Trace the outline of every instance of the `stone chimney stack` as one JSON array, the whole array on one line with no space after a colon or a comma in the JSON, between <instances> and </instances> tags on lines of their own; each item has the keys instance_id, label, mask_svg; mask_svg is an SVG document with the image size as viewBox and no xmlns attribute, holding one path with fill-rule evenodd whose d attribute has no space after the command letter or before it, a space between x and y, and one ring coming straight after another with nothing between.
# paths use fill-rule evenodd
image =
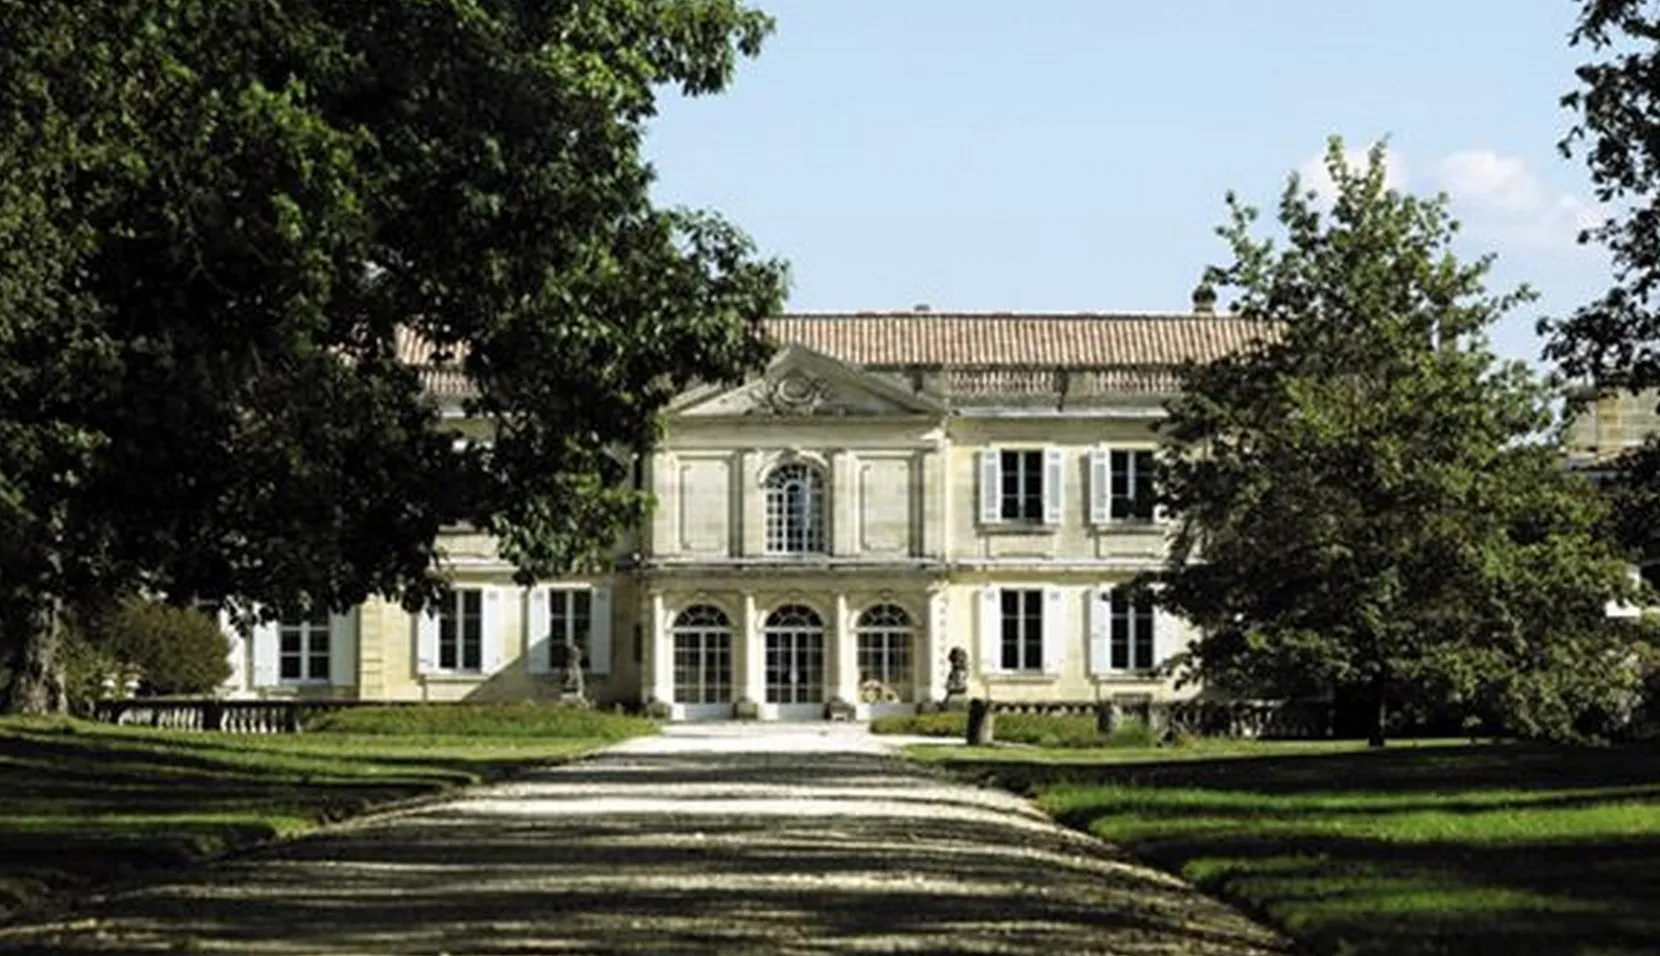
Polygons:
<instances>
[{"instance_id":1,"label":"stone chimney stack","mask_svg":"<svg viewBox=\"0 0 1660 956\"><path fill-rule=\"evenodd\" d=\"M1202 281L1194 290L1192 294L1192 313L1197 316L1209 316L1214 315L1217 295L1213 287Z\"/></svg>"}]
</instances>

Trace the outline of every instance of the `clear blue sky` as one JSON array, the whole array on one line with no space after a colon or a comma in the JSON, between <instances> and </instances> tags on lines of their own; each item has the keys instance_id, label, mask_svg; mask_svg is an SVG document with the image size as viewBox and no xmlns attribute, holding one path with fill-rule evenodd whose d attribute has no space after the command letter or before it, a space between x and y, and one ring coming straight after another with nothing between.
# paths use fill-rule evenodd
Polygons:
<instances>
[{"instance_id":1,"label":"clear blue sky","mask_svg":"<svg viewBox=\"0 0 1660 956\"><path fill-rule=\"evenodd\" d=\"M1289 172L1317 158L1332 133L1358 151L1387 135L1396 177L1411 192L1448 191L1465 229L1461 252L1499 254L1494 284L1530 283L1543 297L1495 329L1501 353L1536 360L1535 318L1562 313L1599 291L1608 271L1602 253L1573 245L1576 224L1596 215L1582 163L1562 159L1554 148L1571 119L1557 104L1584 52L1566 46L1577 4L1563 0L1404 0L1368 4L1325 0L753 0L779 23L760 59L745 62L731 91L715 99L666 100L649 138L659 201L719 210L754 237L764 252L792 262L792 310L904 309L925 302L937 310L1182 311L1203 266L1226 254L1215 234L1227 189L1270 208Z\"/></svg>"}]
</instances>

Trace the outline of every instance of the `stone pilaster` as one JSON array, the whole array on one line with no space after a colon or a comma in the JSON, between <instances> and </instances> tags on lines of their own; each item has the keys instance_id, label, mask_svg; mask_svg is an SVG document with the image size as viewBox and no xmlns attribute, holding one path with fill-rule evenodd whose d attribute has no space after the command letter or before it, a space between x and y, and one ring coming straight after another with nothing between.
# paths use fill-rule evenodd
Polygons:
<instances>
[{"instance_id":1,"label":"stone pilaster","mask_svg":"<svg viewBox=\"0 0 1660 956\"><path fill-rule=\"evenodd\" d=\"M838 449L830 453L829 508L830 553L837 556L851 556L859 551L859 538L857 525L858 503L858 466L855 455L847 449Z\"/></svg>"},{"instance_id":2,"label":"stone pilaster","mask_svg":"<svg viewBox=\"0 0 1660 956\"><path fill-rule=\"evenodd\" d=\"M743 556L759 556L765 552L765 507L759 475L763 453L758 449L747 449L738 456L738 466L733 477L736 491L734 498L736 502L735 529L740 545L738 553Z\"/></svg>"}]
</instances>

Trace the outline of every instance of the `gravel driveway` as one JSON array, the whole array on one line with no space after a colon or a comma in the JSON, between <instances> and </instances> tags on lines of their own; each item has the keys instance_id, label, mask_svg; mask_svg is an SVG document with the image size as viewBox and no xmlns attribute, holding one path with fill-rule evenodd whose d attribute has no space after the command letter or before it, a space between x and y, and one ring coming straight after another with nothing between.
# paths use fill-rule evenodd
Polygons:
<instances>
[{"instance_id":1,"label":"gravel driveway","mask_svg":"<svg viewBox=\"0 0 1660 956\"><path fill-rule=\"evenodd\" d=\"M367 819L92 904L73 922L0 931L0 950L46 954L97 951L267 954L843 953L1252 954L1288 952L1273 934L1173 878L1125 861L1104 845L1056 826L1018 798L945 781L896 757L859 727L842 725L681 725L584 760L403 812Z\"/></svg>"}]
</instances>

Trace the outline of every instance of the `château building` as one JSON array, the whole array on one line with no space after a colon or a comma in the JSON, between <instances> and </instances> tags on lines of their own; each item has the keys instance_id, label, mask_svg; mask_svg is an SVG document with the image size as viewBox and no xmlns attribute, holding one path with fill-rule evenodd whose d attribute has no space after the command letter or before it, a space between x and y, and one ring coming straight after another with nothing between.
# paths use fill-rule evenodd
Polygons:
<instances>
[{"instance_id":1,"label":"ch\u00e2teau building","mask_svg":"<svg viewBox=\"0 0 1660 956\"><path fill-rule=\"evenodd\" d=\"M376 599L346 614L276 622L235 638L231 695L434 701L557 698L557 650L569 639L585 650L587 694L599 704L661 702L676 719L810 719L832 711L866 716L912 710L942 699L955 647L966 653L970 693L1007 701L1080 701L1110 698L1164 699L1180 692L1158 666L1192 637L1188 625L1118 591L1125 580L1162 563L1169 530L1148 495L1156 432L1182 360L1206 360L1246 345L1254 330L1244 320L1214 314L1202 299L1189 314L794 314L770 319L765 330L781 346L764 373L736 387L699 387L679 397L665 413L665 439L638 471L658 502L650 521L620 540L615 571L519 587L488 537L456 530L441 542L454 594L437 613L416 616ZM456 369L434 365L412 340L404 357L421 368L430 393L455 413L467 386Z\"/></svg>"}]
</instances>

